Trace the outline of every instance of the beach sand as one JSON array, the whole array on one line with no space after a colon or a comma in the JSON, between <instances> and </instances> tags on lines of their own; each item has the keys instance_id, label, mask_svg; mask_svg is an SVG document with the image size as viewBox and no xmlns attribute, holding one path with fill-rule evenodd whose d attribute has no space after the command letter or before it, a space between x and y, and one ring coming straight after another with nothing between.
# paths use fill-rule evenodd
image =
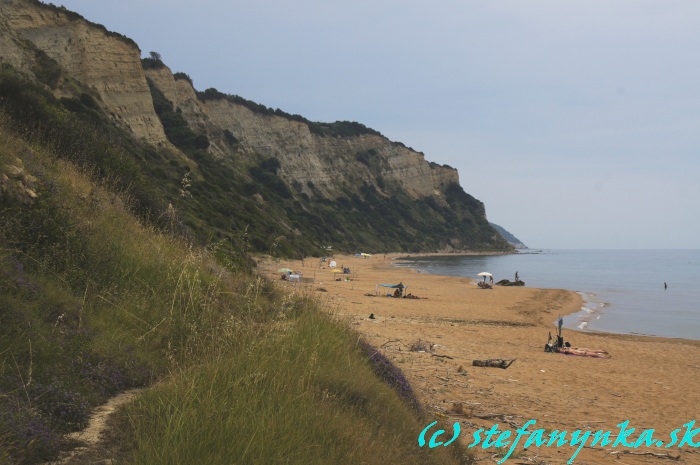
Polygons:
<instances>
[{"instance_id":1,"label":"beach sand","mask_svg":"<svg viewBox=\"0 0 700 465\"><path fill-rule=\"evenodd\" d=\"M583 304L578 293L566 290L502 287L480 290L472 279L423 274L414 269L391 266L397 255L378 255L367 258L336 256L337 265L351 268L352 275L335 274L317 258L300 261L261 261L260 270L265 276L279 280L278 268L287 267L304 272L305 283L280 283L298 292L313 292L337 318L343 319L404 371L422 405L434 418L461 423L460 439L466 446L474 442L473 431L499 424L499 431L510 430L513 439L516 429L530 420L536 420L527 430L566 431L610 431L614 442L620 429L617 425L627 420L636 429L626 441L634 444L642 430L655 429L654 438L669 444L671 432L679 428L678 443L683 439L687 423L700 418L700 341L696 341L582 332L564 329L564 339L574 347L605 350L612 358L604 359L544 352L549 333L556 334L556 318L578 312ZM688 446L630 448L610 445L582 448L573 463L581 464L643 464L675 462L700 465L700 448ZM566 464L577 448L567 445L523 449L524 437L504 464ZM381 296L374 296L376 283L401 283L418 299L398 299L384 296L393 290L384 288ZM472 360L516 359L507 369L472 366ZM484 448L480 444L471 449L488 463L501 460L495 447ZM425 352L411 351L412 346L424 346ZM451 430L438 440L446 441L453 435ZM698 434L691 441L700 444L700 421Z\"/></svg>"}]
</instances>

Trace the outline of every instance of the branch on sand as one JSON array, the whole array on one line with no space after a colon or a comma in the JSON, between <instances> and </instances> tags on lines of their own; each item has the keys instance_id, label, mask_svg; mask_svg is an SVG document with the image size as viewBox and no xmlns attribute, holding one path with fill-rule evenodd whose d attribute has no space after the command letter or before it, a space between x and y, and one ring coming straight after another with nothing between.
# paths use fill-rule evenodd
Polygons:
<instances>
[{"instance_id":1,"label":"branch on sand","mask_svg":"<svg viewBox=\"0 0 700 465\"><path fill-rule=\"evenodd\" d=\"M643 456L652 456L658 458L663 458L672 460L677 461L679 460L681 456L673 456L667 453L663 454L661 453L647 452L641 451L619 450L613 450L609 452L609 455L616 455L625 454Z\"/></svg>"},{"instance_id":2,"label":"branch on sand","mask_svg":"<svg viewBox=\"0 0 700 465\"><path fill-rule=\"evenodd\" d=\"M507 369L516 359L509 360L497 359L490 359L486 360L473 360L472 366L485 367L492 367L496 368Z\"/></svg>"}]
</instances>

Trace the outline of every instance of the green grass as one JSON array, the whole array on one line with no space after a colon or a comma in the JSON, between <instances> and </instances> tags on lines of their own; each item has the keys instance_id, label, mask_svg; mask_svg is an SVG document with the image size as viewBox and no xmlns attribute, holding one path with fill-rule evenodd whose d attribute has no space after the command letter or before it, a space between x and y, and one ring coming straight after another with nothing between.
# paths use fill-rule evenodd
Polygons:
<instances>
[{"instance_id":1,"label":"green grass","mask_svg":"<svg viewBox=\"0 0 700 465\"><path fill-rule=\"evenodd\" d=\"M128 210L128 199L96 183L72 165L4 130L0 129L0 169L9 173L8 165L23 167L24 174L5 183L0 202L0 313L0 438L10 438L7 454L20 463L30 463L55 453L60 444L60 433L83 426L91 405L97 405L115 392L131 387L146 385L213 348L223 348L227 320L223 316L225 312L245 317L240 303L220 296L233 295L247 278L229 274L211 258L207 251L189 247L186 243L139 222ZM26 181L32 176L39 198L31 202L15 183Z\"/></svg>"},{"instance_id":2,"label":"green grass","mask_svg":"<svg viewBox=\"0 0 700 465\"><path fill-rule=\"evenodd\" d=\"M117 184L92 171L82 170L37 142L37 138L21 136L9 129L8 118L0 113L0 170L9 173L8 165L20 166L24 173L6 183L0 202L0 373L0 463L34 464L54 458L63 446L61 434L84 427L91 407L120 391L136 386L152 386L127 411L129 421L121 433L123 444L135 444L126 461L137 464L229 463L469 463L469 457L457 458L460 449L420 450L415 438L428 421L380 378L356 334L324 313L319 303L307 297L284 294L274 283L248 273L232 272L239 259L229 248L195 246L134 215L130 197ZM16 187L20 179L39 194L34 201Z\"/></svg>"},{"instance_id":3,"label":"green grass","mask_svg":"<svg viewBox=\"0 0 700 465\"><path fill-rule=\"evenodd\" d=\"M388 386L377 379L366 360L352 341L357 338L340 324L332 321L313 308L306 308L299 317L255 337L243 337L231 355L210 360L163 384L139 399L129 410L139 440L135 458L137 464L161 464L194 463L221 464L246 463L328 464L353 463L402 464L449 463L454 460L447 451L420 451L416 444L416 437L421 428L418 418Z\"/></svg>"}]
</instances>

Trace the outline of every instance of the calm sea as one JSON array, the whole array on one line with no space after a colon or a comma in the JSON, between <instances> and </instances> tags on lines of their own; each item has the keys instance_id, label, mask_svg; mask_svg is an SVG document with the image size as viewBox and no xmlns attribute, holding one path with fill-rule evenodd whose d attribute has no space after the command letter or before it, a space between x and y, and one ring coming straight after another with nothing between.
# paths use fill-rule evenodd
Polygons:
<instances>
[{"instance_id":1,"label":"calm sea","mask_svg":"<svg viewBox=\"0 0 700 465\"><path fill-rule=\"evenodd\" d=\"M479 272L486 271L494 274L494 283L504 278L513 281L516 270L528 287L569 289L581 293L586 303L579 313L564 318L565 326L590 331L599 331L628 334L637 334L690 339L700 339L700 250L527 250L517 254L504 255L419 257L408 258L395 266L409 266L431 274L467 277L476 279Z\"/></svg>"}]
</instances>

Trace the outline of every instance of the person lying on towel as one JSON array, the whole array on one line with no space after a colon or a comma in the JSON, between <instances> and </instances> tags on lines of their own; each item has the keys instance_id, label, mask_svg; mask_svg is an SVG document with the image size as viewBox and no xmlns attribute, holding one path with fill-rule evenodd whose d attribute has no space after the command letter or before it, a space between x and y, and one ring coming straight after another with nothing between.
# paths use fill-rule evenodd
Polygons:
<instances>
[{"instance_id":1,"label":"person lying on towel","mask_svg":"<svg viewBox=\"0 0 700 465\"><path fill-rule=\"evenodd\" d=\"M558 352L570 355L585 356L600 358L609 358L611 357L609 353L605 351L601 350L590 349L584 348L579 348L563 347Z\"/></svg>"}]
</instances>

